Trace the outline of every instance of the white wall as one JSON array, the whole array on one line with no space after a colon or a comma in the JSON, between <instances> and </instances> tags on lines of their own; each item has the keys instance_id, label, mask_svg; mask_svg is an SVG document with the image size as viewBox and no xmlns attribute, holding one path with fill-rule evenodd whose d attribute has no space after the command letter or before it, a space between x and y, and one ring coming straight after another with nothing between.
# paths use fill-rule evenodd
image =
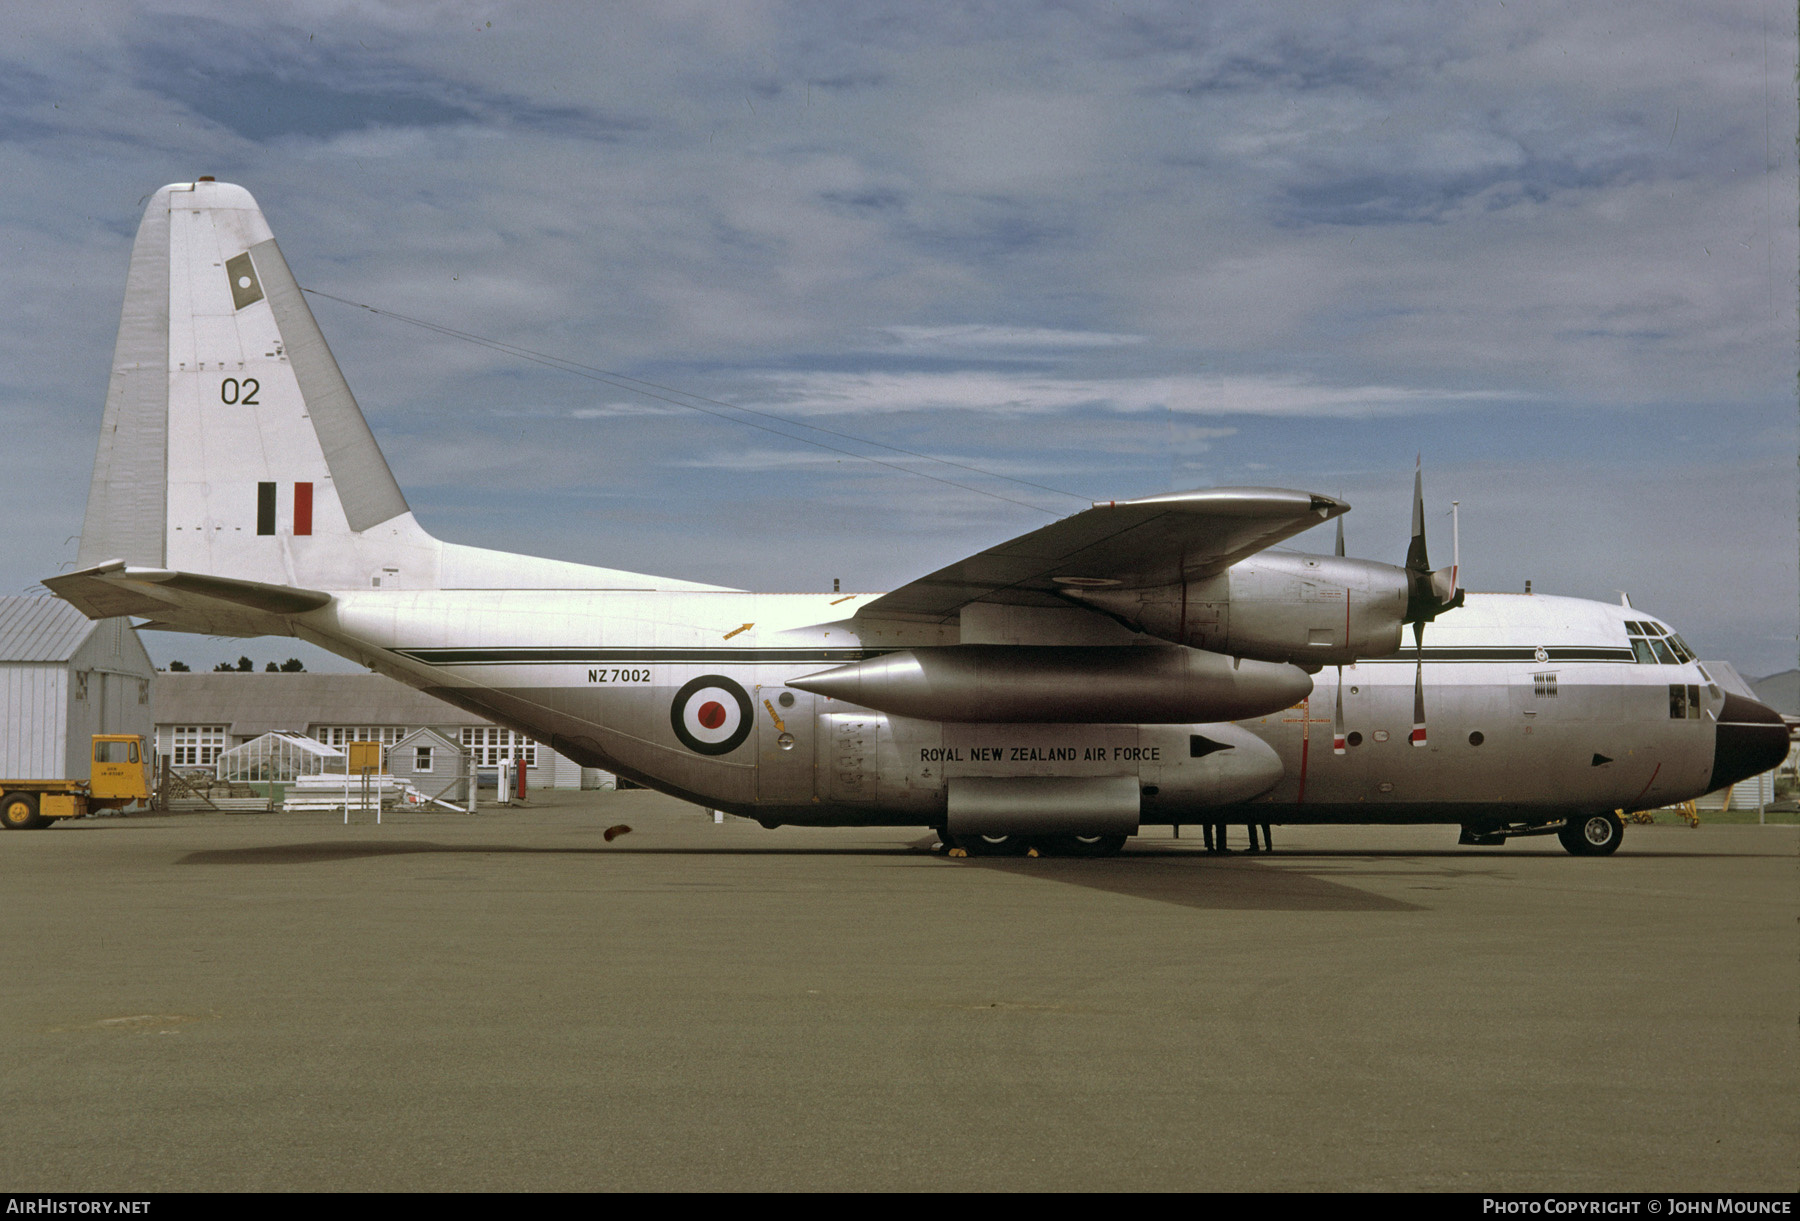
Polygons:
<instances>
[{"instance_id":1,"label":"white wall","mask_svg":"<svg viewBox=\"0 0 1800 1221\"><path fill-rule=\"evenodd\" d=\"M63 779L67 763L66 691L68 674L60 663L0 663L0 777L19 779Z\"/></svg>"}]
</instances>

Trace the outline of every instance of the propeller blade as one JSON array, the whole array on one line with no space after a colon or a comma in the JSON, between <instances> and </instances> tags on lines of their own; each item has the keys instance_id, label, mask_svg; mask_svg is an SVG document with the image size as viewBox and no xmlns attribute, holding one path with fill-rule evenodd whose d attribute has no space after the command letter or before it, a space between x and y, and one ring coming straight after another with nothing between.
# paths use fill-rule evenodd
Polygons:
<instances>
[{"instance_id":1,"label":"propeller blade","mask_svg":"<svg viewBox=\"0 0 1800 1221\"><path fill-rule=\"evenodd\" d=\"M1410 739L1412 746L1423 747L1427 745L1427 735L1422 676L1423 651L1422 646L1423 621L1413 621L1415 640L1416 661L1414 703L1414 722Z\"/></svg>"},{"instance_id":2,"label":"propeller blade","mask_svg":"<svg viewBox=\"0 0 1800 1221\"><path fill-rule=\"evenodd\" d=\"M1338 668L1338 682L1334 708L1332 729L1333 745L1333 754L1338 755L1346 754L1347 747L1343 708L1343 668L1340 664ZM1340 527L1340 544L1341 542L1341 525Z\"/></svg>"},{"instance_id":3,"label":"propeller blade","mask_svg":"<svg viewBox=\"0 0 1800 1221\"><path fill-rule=\"evenodd\" d=\"M1405 567L1408 574L1408 599L1403 621L1417 625L1434 619L1439 613L1463 605L1463 596L1458 584L1458 555L1450 567L1433 571L1430 566L1426 539L1421 465L1416 467L1413 509L1413 535L1409 545Z\"/></svg>"},{"instance_id":4,"label":"propeller blade","mask_svg":"<svg viewBox=\"0 0 1800 1221\"><path fill-rule=\"evenodd\" d=\"M1409 571L1419 575L1429 573L1430 565L1427 552L1422 484L1422 458L1416 463L1415 476L1415 487L1412 514L1412 536L1407 555L1405 566Z\"/></svg>"}]
</instances>

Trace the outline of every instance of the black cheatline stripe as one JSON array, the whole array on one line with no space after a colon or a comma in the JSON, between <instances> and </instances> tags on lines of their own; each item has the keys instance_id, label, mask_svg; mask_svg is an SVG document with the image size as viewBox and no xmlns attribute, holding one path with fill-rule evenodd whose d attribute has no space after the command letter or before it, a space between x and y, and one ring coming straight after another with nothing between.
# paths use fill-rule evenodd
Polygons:
<instances>
[{"instance_id":1,"label":"black cheatline stripe","mask_svg":"<svg viewBox=\"0 0 1800 1221\"><path fill-rule=\"evenodd\" d=\"M711 649L576 648L396 649L397 654L430 665L562 664L722 664L845 663L861 661L899 651L881 648ZM1423 660L1433 662L1537 662L1535 647L1478 646L1426 648ZM1633 662L1630 648L1598 646L1550 646L1545 663L1579 661ZM1359 664L1387 662L1412 664L1417 655L1409 649L1389 657L1364 659Z\"/></svg>"},{"instance_id":2,"label":"black cheatline stripe","mask_svg":"<svg viewBox=\"0 0 1800 1221\"><path fill-rule=\"evenodd\" d=\"M1537 664L1574 661L1632 662L1635 658L1629 648L1601 646L1546 646L1546 662L1539 663L1535 647L1451 647L1427 648L1423 650L1423 660L1442 662L1529 662ZM1357 665L1375 662L1413 663L1418 655L1414 650L1403 648L1400 652L1387 657L1360 659Z\"/></svg>"},{"instance_id":3,"label":"black cheatline stripe","mask_svg":"<svg viewBox=\"0 0 1800 1221\"><path fill-rule=\"evenodd\" d=\"M639 648L596 649L590 648L494 648L486 649L427 648L394 650L401 656L430 665L546 664L687 664L845 663L863 660L895 651L890 649L684 649L650 650Z\"/></svg>"}]
</instances>

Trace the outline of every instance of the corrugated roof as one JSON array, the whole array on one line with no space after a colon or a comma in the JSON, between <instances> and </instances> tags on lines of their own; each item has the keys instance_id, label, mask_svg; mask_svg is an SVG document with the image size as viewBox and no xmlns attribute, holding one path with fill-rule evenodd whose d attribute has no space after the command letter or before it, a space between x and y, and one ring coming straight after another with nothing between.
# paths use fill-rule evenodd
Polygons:
<instances>
[{"instance_id":1,"label":"corrugated roof","mask_svg":"<svg viewBox=\"0 0 1800 1221\"><path fill-rule=\"evenodd\" d=\"M0 596L0 662L57 662L69 660L96 627L96 623L61 599L44 596Z\"/></svg>"},{"instance_id":2,"label":"corrugated roof","mask_svg":"<svg viewBox=\"0 0 1800 1221\"><path fill-rule=\"evenodd\" d=\"M233 736L253 736L280 728L304 733L311 725L385 726L401 725L406 727L483 725L489 722L379 674L262 673L221 672L159 673L154 678L153 699L158 724L228 724Z\"/></svg>"}]
</instances>

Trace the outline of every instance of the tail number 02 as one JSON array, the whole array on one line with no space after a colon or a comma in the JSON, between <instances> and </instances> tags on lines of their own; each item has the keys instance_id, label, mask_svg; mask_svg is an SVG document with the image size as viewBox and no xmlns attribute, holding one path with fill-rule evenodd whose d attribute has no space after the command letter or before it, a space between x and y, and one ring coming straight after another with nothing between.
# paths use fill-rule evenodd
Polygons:
<instances>
[{"instance_id":1,"label":"tail number 02","mask_svg":"<svg viewBox=\"0 0 1800 1221\"><path fill-rule=\"evenodd\" d=\"M260 405L256 397L260 389L259 382L253 378L242 379L227 378L222 381L220 395L222 403L229 405Z\"/></svg>"}]
</instances>

